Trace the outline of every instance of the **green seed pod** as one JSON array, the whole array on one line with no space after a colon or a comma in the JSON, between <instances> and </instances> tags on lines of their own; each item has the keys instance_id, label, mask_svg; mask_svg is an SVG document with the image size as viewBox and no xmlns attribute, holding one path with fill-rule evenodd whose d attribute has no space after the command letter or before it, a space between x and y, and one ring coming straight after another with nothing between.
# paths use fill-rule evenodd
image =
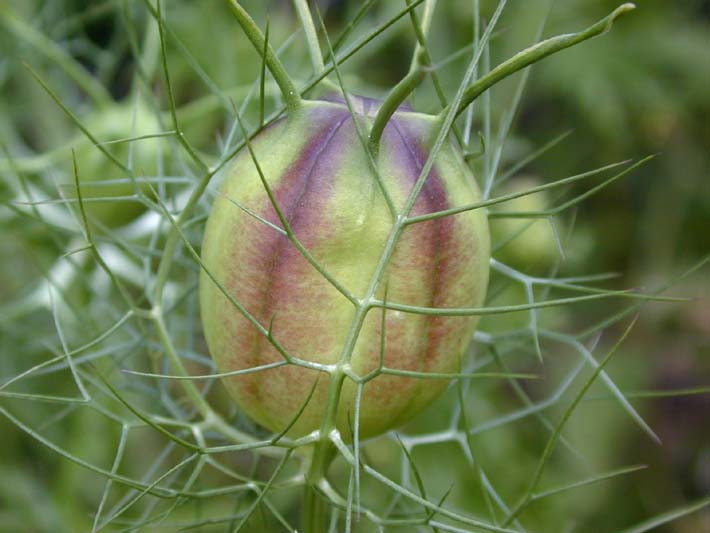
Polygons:
<instances>
[{"instance_id":1,"label":"green seed pod","mask_svg":"<svg viewBox=\"0 0 710 533\"><path fill-rule=\"evenodd\" d=\"M153 135L161 131L160 125L155 115L144 102L139 101L137 106L132 102L121 102L100 111L87 119L87 128L96 134L100 142L110 142L103 147L125 165L129 162L129 153L131 167L138 178L156 176L158 171L160 138L154 138L136 139L142 136ZM104 153L90 144L85 144L76 154L84 206L88 215L111 227L115 227L128 223L145 210L145 206L137 201L119 201L115 199L129 197L136 191L127 173L112 163ZM68 196L72 198L77 197L73 183L69 188ZM67 171L69 175L73 175L73 166L70 161ZM149 193L149 187L142 186L143 193Z\"/></svg>"},{"instance_id":2,"label":"green seed pod","mask_svg":"<svg viewBox=\"0 0 710 533\"><path fill-rule=\"evenodd\" d=\"M560 256L556 235L550 220L538 218L499 218L491 220L490 226L494 249L494 257L519 269L547 270ZM501 204L500 212L539 212L549 208L551 204L546 190L522 196ZM526 176L515 180L505 186L500 195L522 193L543 184L538 178Z\"/></svg>"},{"instance_id":3,"label":"green seed pod","mask_svg":"<svg viewBox=\"0 0 710 533\"><path fill-rule=\"evenodd\" d=\"M299 110L259 134L251 143L257 160L279 206L298 239L325 271L357 298L365 298L394 222L346 105L337 101L308 101ZM351 334L356 308L295 247L286 236L253 215L280 226L280 222L247 150L237 155L208 219L201 257L208 272L294 357L327 365L338 362ZM376 295L393 303L440 308L473 307L483 303L489 272L489 236L486 212L480 209L408 225L402 232ZM458 372L462 354L473 334L478 317L443 317L387 310L382 332L382 309L374 308L367 313L354 346L349 367L360 377L380 367L381 341L384 335L384 366L392 369L423 372ZM302 436L321 426L329 379L318 371L291 364L267 370L224 378L224 384L242 409L262 425L278 433L292 422L313 390L313 397L288 432L290 436ZM201 311L208 347L221 373L281 362L284 358L231 302L203 270L200 287ZM425 163L439 126L434 117L401 109L390 119L382 137L376 163L382 182L400 213ZM448 383L445 379L423 379L382 374L365 384L359 414L360 437L374 436L408 420L441 393ZM445 142L410 214L416 216L479 201L479 190L458 149ZM346 378L340 398L336 424L346 440L351 437L357 386ZM357 121L368 128L379 104L369 99L356 99Z\"/></svg>"}]
</instances>

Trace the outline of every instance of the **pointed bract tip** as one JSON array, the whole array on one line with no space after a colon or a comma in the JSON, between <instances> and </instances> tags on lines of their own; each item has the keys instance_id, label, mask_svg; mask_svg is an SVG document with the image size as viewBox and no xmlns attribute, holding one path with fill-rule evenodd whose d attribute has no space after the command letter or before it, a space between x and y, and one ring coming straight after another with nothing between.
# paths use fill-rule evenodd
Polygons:
<instances>
[{"instance_id":1,"label":"pointed bract tip","mask_svg":"<svg viewBox=\"0 0 710 533\"><path fill-rule=\"evenodd\" d=\"M635 3L633 3L628 2L623 4L616 9L613 14L615 18L623 14L633 10L637 7Z\"/></svg>"}]
</instances>

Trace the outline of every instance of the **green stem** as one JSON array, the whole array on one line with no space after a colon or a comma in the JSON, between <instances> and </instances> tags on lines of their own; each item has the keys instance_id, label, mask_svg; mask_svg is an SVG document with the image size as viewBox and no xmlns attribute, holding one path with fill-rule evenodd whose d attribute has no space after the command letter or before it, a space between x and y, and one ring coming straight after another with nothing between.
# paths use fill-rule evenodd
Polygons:
<instances>
[{"instance_id":1,"label":"green stem","mask_svg":"<svg viewBox=\"0 0 710 533\"><path fill-rule=\"evenodd\" d=\"M555 53L575 45L591 38L608 32L611 28L614 21L620 16L634 9L635 5L631 3L624 3L607 16L585 30L577 33L567 34L554 37L541 42L515 55L494 69L467 88L456 110L456 117L480 95L495 84L522 69ZM445 116L448 110L444 108L439 115Z\"/></svg>"},{"instance_id":2,"label":"green stem","mask_svg":"<svg viewBox=\"0 0 710 533\"><path fill-rule=\"evenodd\" d=\"M266 61L263 59L266 57L269 44L270 28L270 19L267 18L264 36L265 34L264 45L262 55L262 61L260 73L259 88L259 103L260 107L259 124L260 128L264 126L265 114L265 92L266 70ZM247 137L245 133L245 140Z\"/></svg>"},{"instance_id":3,"label":"green stem","mask_svg":"<svg viewBox=\"0 0 710 533\"><path fill-rule=\"evenodd\" d=\"M281 90L287 109L292 111L299 107L301 103L301 96L293 81L271 46L266 46L266 57L263 57L263 53L265 48L265 37L254 21L236 0L226 0L238 22L256 50L264 60L276 82Z\"/></svg>"},{"instance_id":4,"label":"green stem","mask_svg":"<svg viewBox=\"0 0 710 533\"><path fill-rule=\"evenodd\" d=\"M345 377L345 373L341 370L337 370L331 374L325 413L324 412L323 420L320 430L320 438L315 444L313 454L311 458L309 470L307 476L307 483L310 485L317 485L325 476L328 468L335 454L335 448L330 439L330 433L336 429L337 415L341 392ZM363 319L365 314L360 308L357 315Z\"/></svg>"},{"instance_id":5,"label":"green stem","mask_svg":"<svg viewBox=\"0 0 710 533\"><path fill-rule=\"evenodd\" d=\"M303 533L316 533L326 531L326 515L327 507L323 499L318 493L316 489L312 486L307 485L304 492L304 497L302 509L302 529Z\"/></svg>"},{"instance_id":6,"label":"green stem","mask_svg":"<svg viewBox=\"0 0 710 533\"><path fill-rule=\"evenodd\" d=\"M448 105L442 84L436 71L433 67L433 62L428 50L427 37L436 4L436 0L429 0L425 3L423 21L419 20L416 10L412 9L409 13L413 28L417 41L410 68L410 73L417 69L426 70L429 74L441 106L444 108ZM454 123L452 130L460 146L465 146L464 139ZM412 4L412 0L406 0L408 6Z\"/></svg>"},{"instance_id":7,"label":"green stem","mask_svg":"<svg viewBox=\"0 0 710 533\"><path fill-rule=\"evenodd\" d=\"M112 153L106 149L104 145L93 135L79 119L64 103L61 99L37 73L26 63L25 67L48 94L62 110L76 125L89 140L115 165L122 170L129 176L134 177L133 171L129 168Z\"/></svg>"},{"instance_id":8,"label":"green stem","mask_svg":"<svg viewBox=\"0 0 710 533\"><path fill-rule=\"evenodd\" d=\"M203 171L207 170L207 166L201 159L184 134L180 127L176 110L176 102L173 91L168 65L166 43L164 32L164 20L162 14L162 4L161 0L157 0L156 6L157 8L157 16L163 72L170 106L170 112L175 133L179 143L182 145L191 158L200 168Z\"/></svg>"},{"instance_id":9,"label":"green stem","mask_svg":"<svg viewBox=\"0 0 710 533\"><path fill-rule=\"evenodd\" d=\"M306 476L306 481L304 485L302 524L304 533L325 531L326 513L327 507L323 499L318 493L317 488L320 482L325 479L328 468L335 456L336 452L335 446L329 437L331 432L336 429L336 420L341 391L345 376L344 372L338 370L331 374L326 409L318 440L314 445L310 459L309 469Z\"/></svg>"},{"instance_id":10,"label":"green stem","mask_svg":"<svg viewBox=\"0 0 710 533\"><path fill-rule=\"evenodd\" d=\"M189 375L174 347L173 343L164 321L161 308L156 308L153 312L154 322L158 337L165 350L168 359L179 375L184 376ZM188 396L201 415L205 418L212 414L211 408L194 383L188 380L184 380L180 384L185 392Z\"/></svg>"},{"instance_id":11,"label":"green stem","mask_svg":"<svg viewBox=\"0 0 710 533\"><path fill-rule=\"evenodd\" d=\"M381 137L388 122L391 117L405 100L423 80L425 76L425 72L420 69L415 69L405 76L390 92L382 103L374 120L369 136L368 146L374 158L376 158L379 150L379 145Z\"/></svg>"},{"instance_id":12,"label":"green stem","mask_svg":"<svg viewBox=\"0 0 710 533\"><path fill-rule=\"evenodd\" d=\"M319 43L317 34L314 22L308 5L307 0L293 0L294 6L297 12L303 28L306 37L310 59L316 76L324 70L324 65L322 53Z\"/></svg>"},{"instance_id":13,"label":"green stem","mask_svg":"<svg viewBox=\"0 0 710 533\"><path fill-rule=\"evenodd\" d=\"M422 57L428 66L432 62L426 47L426 36L429 32L436 4L436 0L426 0L424 7L424 15L420 24L415 10L410 11L410 17L412 20L417 38L417 42L410 66L410 73L418 69L422 64ZM407 0L407 4L410 5L411 0ZM419 56L422 52L426 56Z\"/></svg>"},{"instance_id":14,"label":"green stem","mask_svg":"<svg viewBox=\"0 0 710 533\"><path fill-rule=\"evenodd\" d=\"M343 44L367 13L376 0L367 0L362 2L358 10L355 14L349 21L347 25L332 45L333 51L338 51Z\"/></svg>"},{"instance_id":15,"label":"green stem","mask_svg":"<svg viewBox=\"0 0 710 533\"><path fill-rule=\"evenodd\" d=\"M140 75L135 77L134 86L134 91L137 81L142 78L149 93L151 87L150 83L154 78L160 62L161 47L159 22L154 20L154 24L147 19L142 49L139 56L135 56L140 59L139 69Z\"/></svg>"}]
</instances>

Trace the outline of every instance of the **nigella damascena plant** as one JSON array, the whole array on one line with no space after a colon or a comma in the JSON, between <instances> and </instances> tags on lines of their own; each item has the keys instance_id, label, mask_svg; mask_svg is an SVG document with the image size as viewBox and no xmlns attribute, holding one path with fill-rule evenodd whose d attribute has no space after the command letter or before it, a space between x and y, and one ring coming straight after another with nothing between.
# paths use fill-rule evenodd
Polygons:
<instances>
[{"instance_id":1,"label":"nigella damascena plant","mask_svg":"<svg viewBox=\"0 0 710 533\"><path fill-rule=\"evenodd\" d=\"M415 68L383 102L351 95L303 100L273 53L252 33L247 32L258 50L267 50L264 59L281 88L286 106L285 115L265 128L235 157L213 205L204 234L200 288L201 313L208 347L223 378L224 384L240 408L255 421L274 432L296 438L320 429L324 433L337 429L344 441L375 436L406 422L438 396L461 367L463 354L472 338L488 283L490 250L488 221L478 187L457 143L443 128L479 95L501 79L550 54L608 30L613 19L634 6L626 4L584 32L553 38L518 54L469 86L454 103L435 116L422 114L401 104L426 73ZM243 10L233 2L236 17L245 22Z\"/></svg>"}]
</instances>

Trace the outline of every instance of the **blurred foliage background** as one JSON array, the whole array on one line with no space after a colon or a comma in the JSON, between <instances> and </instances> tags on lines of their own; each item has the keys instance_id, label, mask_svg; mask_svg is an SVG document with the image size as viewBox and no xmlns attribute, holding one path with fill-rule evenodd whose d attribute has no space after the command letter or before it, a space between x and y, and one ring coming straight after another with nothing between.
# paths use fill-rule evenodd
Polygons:
<instances>
[{"instance_id":1,"label":"blurred foliage background","mask_svg":"<svg viewBox=\"0 0 710 533\"><path fill-rule=\"evenodd\" d=\"M710 254L710 1L640 0L637 10L618 23L610 33L543 61L532 70L500 166L509 168L566 131L570 134L544 154L520 168L502 190L558 179L617 161L657 154L648 164L554 220L567 254L557 265L560 275L619 273L610 286L653 290ZM24 66L35 71L100 140L121 139L171 130L156 31L147 30L145 4L137 1L7 0L0 3L0 229L0 384L46 358L56 344L51 312L33 303L42 298L42 282L72 240L13 201L26 187L47 191L56 198L72 194L71 147L89 181L121 177ZM683 304L650 303L608 371L663 442L656 445L599 389L577 410L564 434L579 454L555 457L548 473L551 486L570 481L569 472L608 470L626 465L647 465L643 470L538 502L523 516L531 531L615 531L663 512L710 496L710 275L707 266L675 284L672 294L692 298ZM203 80L208 79L239 107L261 70L258 58L222 1L164 1L167 23L175 39L167 39L167 57L179 115L188 139L207 160L217 160L230 133L229 102L214 94ZM0 420L0 531L89 531L105 478L67 461L4 416ZM601 18L618 4L607 0L566 0L553 3L511 0L494 35L489 58L492 66L532 43L549 11L544 36L578 30ZM85 410L66 416L63 405L3 395L0 404L33 428L92 463L110 467L119 428ZM415 38L406 18L387 30L342 67L345 84L351 91L380 98L407 72ZM491 479L504 479L503 498L511 502L527 480L547 437L528 419L473 439ZM453 95L471 52L448 57L471 44L475 17L472 0L440 0L430 33L430 46L448 96ZM484 512L483 496L459 448L450 443L416 448L413 457L436 498L455 483L450 502L475 512ZM310 75L306 49L289 1L244 1L245 7L263 27L268 11L272 42L277 46L292 38L282 57L290 72L302 81ZM546 222L537 222L497 251L496 257L521 270L548 273L559 258ZM130 157L145 175L190 176L190 165L172 144L158 138L135 144ZM544 315L563 328L582 330L624 309L624 301L605 300ZM79 282L68 287L65 303L77 323L96 324L115 311L93 294L92 284ZM89 214L104 238L145 211L146 205L130 200L94 203ZM518 397L507 383L480 386L468 416L479 421L519 406ZM319 2L332 39L352 21L364 3L357 1ZM499 124L514 99L519 75L491 91L491 123ZM360 36L404 7L404 2L374 1L354 33ZM397 442L382 440L369 447L370 460L384 472L397 469ZM660 527L658 531L710 532L710 512L706 509ZM413 424L412 433L435 431L452 399L446 397ZM22 392L37 394L71 392L72 381L49 377L33 380ZM524 383L525 392L536 403L554 393L555 379ZM429 81L413 97L414 108L432 113L439 109ZM125 183L86 189L86 196L129 196L136 186ZM518 298L503 281L492 279L492 301ZM482 322L483 330L515 327L517 316ZM148 428L135 437L141 449L159 449ZM550 349L544 371L559 378L556 362L565 356ZM494 226L499 243L521 229ZM108 147L119 159L129 157L125 143ZM536 230L543 250L524 251ZM621 330L613 325L601 338L609 345ZM141 472L142 456L132 447L132 469ZM484 21L497 3L480 0ZM136 47L147 51L139 68L133 57ZM279 530L273 523L256 521L249 527ZM528 351L524 371L539 371ZM298 513L294 498L284 503L285 512ZM266 85L273 109L277 94L271 82ZM259 115L256 105L244 109L250 121ZM198 332L187 343L204 351ZM201 526L196 529L222 531L223 525ZM212 401L228 404L217 390ZM373 486L363 499L379 497ZM477 113L473 128L485 127ZM537 201L554 204L555 194ZM228 500L213 505L234 508ZM234 458L235 469L246 459Z\"/></svg>"}]
</instances>

